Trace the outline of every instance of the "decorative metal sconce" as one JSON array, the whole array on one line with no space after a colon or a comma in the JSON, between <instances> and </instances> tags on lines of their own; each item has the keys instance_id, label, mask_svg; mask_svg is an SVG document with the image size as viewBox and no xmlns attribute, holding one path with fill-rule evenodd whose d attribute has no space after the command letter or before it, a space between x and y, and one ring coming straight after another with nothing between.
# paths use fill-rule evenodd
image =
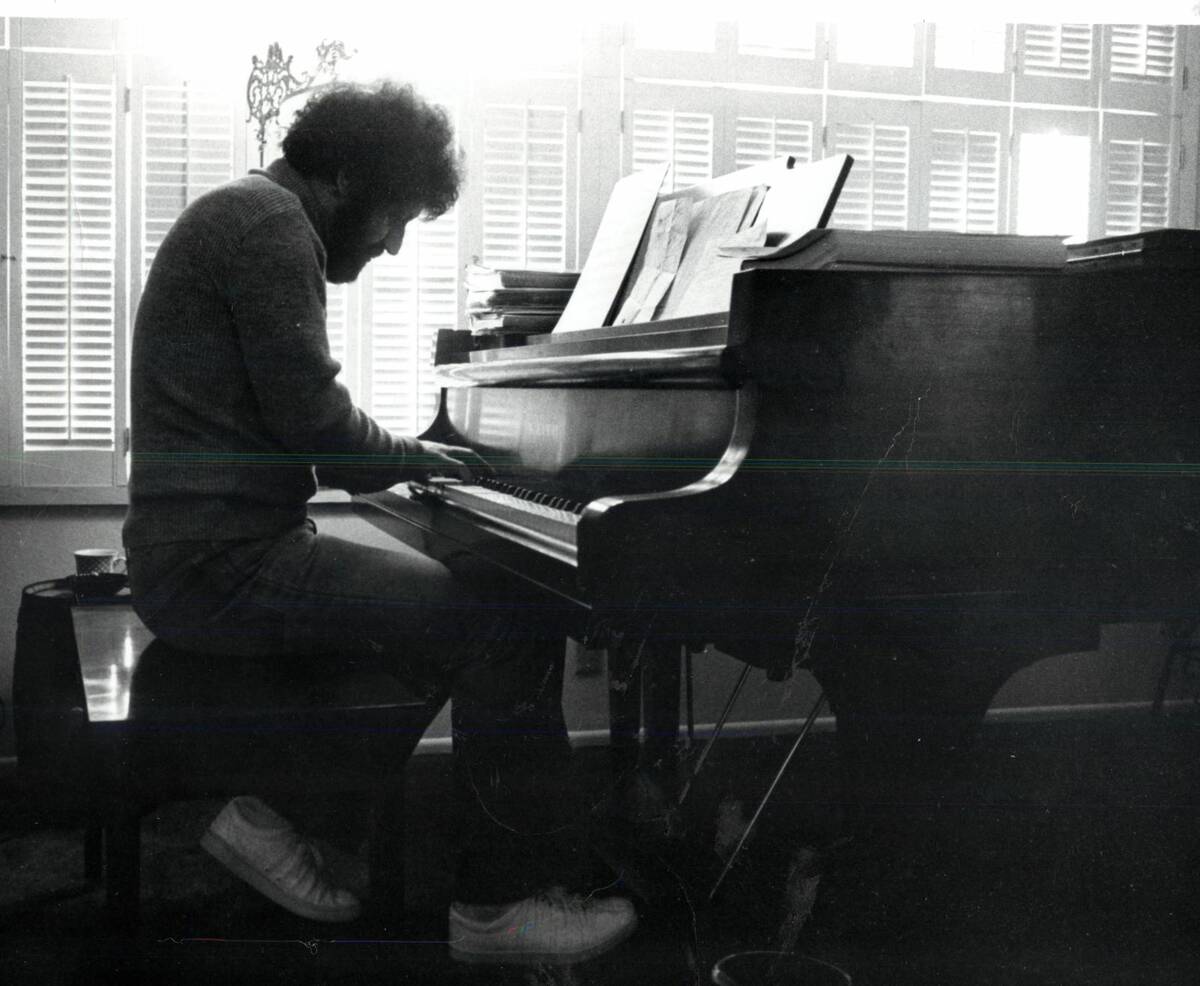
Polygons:
<instances>
[{"instance_id":1,"label":"decorative metal sconce","mask_svg":"<svg viewBox=\"0 0 1200 986\"><path fill-rule=\"evenodd\" d=\"M341 41L324 41L316 47L318 62L315 68L298 76L292 70L293 56L284 57L279 43L269 45L267 57L261 60L257 55L252 56L252 69L247 84L248 122L252 120L257 123L256 138L259 150L259 165L263 165L269 125L278 118L283 103L288 99L334 81L338 62L353 56Z\"/></svg>"}]
</instances>

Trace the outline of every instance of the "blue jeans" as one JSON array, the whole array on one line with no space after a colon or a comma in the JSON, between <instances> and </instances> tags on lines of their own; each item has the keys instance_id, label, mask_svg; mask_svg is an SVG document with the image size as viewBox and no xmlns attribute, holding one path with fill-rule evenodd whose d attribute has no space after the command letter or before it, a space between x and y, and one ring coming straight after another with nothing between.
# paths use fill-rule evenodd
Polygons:
<instances>
[{"instance_id":1,"label":"blue jeans","mask_svg":"<svg viewBox=\"0 0 1200 986\"><path fill-rule=\"evenodd\" d=\"M460 850L454 890L456 900L484 904L520 899L551 883L573 884L586 872L579 834L570 828L581 816L567 797L569 748L561 705L564 630L557 613L514 586L500 583L467 553L442 564L399 542L394 549L382 549L320 534L311 519L274 539L177 543L127 550L134 609L156 636L181 649L221 655L371 664L430 694L451 693Z\"/></svg>"}]
</instances>

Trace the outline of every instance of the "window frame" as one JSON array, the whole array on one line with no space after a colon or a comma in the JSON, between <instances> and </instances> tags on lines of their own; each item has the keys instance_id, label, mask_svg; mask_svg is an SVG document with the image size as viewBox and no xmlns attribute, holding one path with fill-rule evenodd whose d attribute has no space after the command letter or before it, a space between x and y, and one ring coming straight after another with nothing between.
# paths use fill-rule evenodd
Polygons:
<instances>
[{"instance_id":1,"label":"window frame","mask_svg":"<svg viewBox=\"0 0 1200 986\"><path fill-rule=\"evenodd\" d=\"M1021 139L1023 135L1055 133L1064 136L1088 137L1089 144L1088 195L1088 237L1103 235L1096 231L1103 229L1105 201L1096 194L1103 179L1099 138L1099 121L1096 113L1078 110L1031 108L1019 108L1014 112L1009 174L1008 202L1009 206L1008 229L1017 233L1020 204L1020 190L1018 186L1021 161Z\"/></svg>"},{"instance_id":2,"label":"window frame","mask_svg":"<svg viewBox=\"0 0 1200 986\"><path fill-rule=\"evenodd\" d=\"M495 105L536 107L561 105L565 109L564 128L564 254L563 269L577 269L579 242L577 203L579 199L580 169L579 131L582 108L580 104L580 80L578 75L555 74L528 78L510 78L485 86L479 81L473 83L464 100L463 118L466 122L459 137L467 156L468 168L477 168L467 186L467 194L460 203L461 234L467 261L477 254L484 263L485 208L485 146L488 108Z\"/></svg>"},{"instance_id":3,"label":"window frame","mask_svg":"<svg viewBox=\"0 0 1200 986\"><path fill-rule=\"evenodd\" d=\"M8 198L10 205L10 242L18 259L13 263L8 301L9 353L14 412L7 423L13 464L0 475L4 486L25 489L112 488L122 486L126 413L127 347L124 338L128 317L128 229L122 214L128 182L126 146L129 115L122 104L129 82L125 21L73 19L69 25L47 18L23 18L11 23L7 97L11 134L20 138L9 141ZM24 432L24 315L25 287L22 275L25 218L23 214L25 87L28 82L78 74L84 79L111 79L113 95L114 199L113 238L113 300L112 445L110 449L71 448L26 450ZM106 37L112 40L107 46L95 42ZM64 61L71 71L62 72Z\"/></svg>"},{"instance_id":4,"label":"window frame","mask_svg":"<svg viewBox=\"0 0 1200 986\"><path fill-rule=\"evenodd\" d=\"M741 119L770 119L775 121L784 120L809 123L812 129L811 142L811 161L819 161L826 156L823 141L825 121L823 101L820 95L807 93L788 94L758 91L739 91L734 93L729 110L729 133L731 140L730 152L733 156L730 171L739 167L737 156L737 144Z\"/></svg>"},{"instance_id":5,"label":"window frame","mask_svg":"<svg viewBox=\"0 0 1200 986\"><path fill-rule=\"evenodd\" d=\"M1085 78L1061 77L1039 74L1026 70L1027 36L1030 30L1049 25L1021 23L1015 25L1014 48L1014 76L1013 97L1015 102L1033 104L1058 104L1068 107L1098 107L1100 82L1103 72L1102 64L1101 25L1061 24L1048 26L1069 27L1087 27L1090 33L1090 55L1089 76Z\"/></svg>"},{"instance_id":6,"label":"window frame","mask_svg":"<svg viewBox=\"0 0 1200 986\"><path fill-rule=\"evenodd\" d=\"M730 59L732 70L729 77L735 84L768 86L773 87L785 86L803 89L818 89L822 86L828 51L829 26L817 21L814 25L814 54L812 58L806 58L801 55L778 55L742 52L740 32L734 35Z\"/></svg>"},{"instance_id":7,"label":"window frame","mask_svg":"<svg viewBox=\"0 0 1200 986\"><path fill-rule=\"evenodd\" d=\"M623 26L623 72L627 78L662 79L683 79L699 82L720 83L729 80L731 55L734 43L732 24L727 21L714 20L713 25L713 48L704 50L676 49L645 47L638 44L636 24L626 22Z\"/></svg>"},{"instance_id":8,"label":"window frame","mask_svg":"<svg viewBox=\"0 0 1200 986\"><path fill-rule=\"evenodd\" d=\"M1100 44L1101 103L1104 109L1114 109L1148 112L1164 115L1170 115L1172 103L1180 99L1183 93L1184 72L1180 70L1183 59L1183 38L1185 34L1180 25L1172 25L1175 29L1174 63L1176 69L1172 77L1163 80L1129 78L1122 76L1114 76L1112 60L1112 41L1114 30L1121 25L1105 24L1102 29Z\"/></svg>"},{"instance_id":9,"label":"window frame","mask_svg":"<svg viewBox=\"0 0 1200 986\"><path fill-rule=\"evenodd\" d=\"M1109 211L1112 204L1107 195L1113 142L1125 140L1151 141L1167 145L1167 196L1166 225L1171 225L1171 216L1176 213L1181 174L1178 165L1178 153L1174 152L1173 121L1169 118L1159 118L1153 121L1155 132L1150 132L1144 119L1118 113L1104 113L1101 119L1101 134L1099 140L1099 179L1104 189L1103 211L1101 216L1099 235L1113 235L1108 231Z\"/></svg>"},{"instance_id":10,"label":"window frame","mask_svg":"<svg viewBox=\"0 0 1200 986\"><path fill-rule=\"evenodd\" d=\"M925 59L925 32L922 24L899 18L897 24L906 24L911 31L911 46L912 58L910 66L897 66L856 62L843 60L839 52L839 35L846 25L833 24L828 26L828 87L832 90L856 91L876 95L919 96L921 92Z\"/></svg>"},{"instance_id":11,"label":"window frame","mask_svg":"<svg viewBox=\"0 0 1200 986\"><path fill-rule=\"evenodd\" d=\"M837 145L837 128L839 124L907 128L908 170L906 174L905 205L906 228L912 228L919 213L919 194L925 183L924 163L918 151L917 142L922 133L921 106L909 100L886 100L864 97L840 95L829 99L825 125L826 129L825 156L852 152ZM828 225L839 226L839 209L845 219L844 201L847 190L852 190L856 171L853 167ZM875 226L873 218L868 228L896 228ZM874 205L870 214L874 217Z\"/></svg>"},{"instance_id":12,"label":"window frame","mask_svg":"<svg viewBox=\"0 0 1200 986\"><path fill-rule=\"evenodd\" d=\"M921 127L917 141L917 153L923 158L922 171L924 178L922 188L918 190L919 203L918 228L930 229L932 205L933 134L934 130L979 131L995 132L998 138L997 155L998 180L997 225L996 234L1008 231L1009 215L1008 202L1010 186L1009 172L1011 167L1010 112L1008 107L992 105L964 107L957 104L942 103L924 106L921 116Z\"/></svg>"},{"instance_id":13,"label":"window frame","mask_svg":"<svg viewBox=\"0 0 1200 986\"><path fill-rule=\"evenodd\" d=\"M1014 48L1015 24L1004 24L1004 49L1003 68L998 72L937 67L938 24L927 24L926 41L925 92L930 95L938 95L953 98L969 92L973 101L990 100L1007 102L1012 92L1014 69Z\"/></svg>"},{"instance_id":14,"label":"window frame","mask_svg":"<svg viewBox=\"0 0 1200 986\"><path fill-rule=\"evenodd\" d=\"M714 87L706 85L696 86L666 84L641 80L627 80L623 106L624 136L621 169L622 175L629 175L634 169L634 138L636 114L640 112L683 114L707 116L711 119L710 165L708 179L732 170L732 148L728 139L728 106L715 104L713 98ZM673 181L674 169L668 172L668 181ZM664 191L672 190L664 186Z\"/></svg>"}]
</instances>

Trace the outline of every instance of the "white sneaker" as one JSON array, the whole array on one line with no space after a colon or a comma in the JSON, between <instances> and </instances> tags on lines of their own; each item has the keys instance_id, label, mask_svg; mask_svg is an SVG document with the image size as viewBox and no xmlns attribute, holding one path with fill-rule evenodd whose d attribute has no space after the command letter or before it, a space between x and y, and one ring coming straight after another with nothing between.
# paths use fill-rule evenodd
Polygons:
<instances>
[{"instance_id":1,"label":"white sneaker","mask_svg":"<svg viewBox=\"0 0 1200 986\"><path fill-rule=\"evenodd\" d=\"M244 796L232 799L217 816L201 839L201 846L236 875L273 901L295 914L315 921L342 922L355 919L361 911L360 901L351 893L328 882L319 850L300 836L289 822L257 798Z\"/></svg>"},{"instance_id":2,"label":"white sneaker","mask_svg":"<svg viewBox=\"0 0 1200 986\"><path fill-rule=\"evenodd\" d=\"M638 924L631 901L617 897L596 898L568 894L560 888L553 888L545 893L508 905L493 907L452 904L449 913L450 955L457 960L482 963L567 964L583 961L603 953L630 936Z\"/></svg>"}]
</instances>

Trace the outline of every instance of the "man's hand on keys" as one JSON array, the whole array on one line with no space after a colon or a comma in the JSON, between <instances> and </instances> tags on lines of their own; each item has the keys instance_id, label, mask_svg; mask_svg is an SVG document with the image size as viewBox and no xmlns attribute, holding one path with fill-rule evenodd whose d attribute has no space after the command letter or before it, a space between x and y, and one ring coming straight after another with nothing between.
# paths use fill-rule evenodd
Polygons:
<instances>
[{"instance_id":1,"label":"man's hand on keys","mask_svg":"<svg viewBox=\"0 0 1200 986\"><path fill-rule=\"evenodd\" d=\"M421 441L422 449L419 455L423 469L427 477L432 475L453 477L463 482L471 482L476 472L489 472L490 468L482 458L473 450L467 447L451 445L430 441Z\"/></svg>"}]
</instances>

